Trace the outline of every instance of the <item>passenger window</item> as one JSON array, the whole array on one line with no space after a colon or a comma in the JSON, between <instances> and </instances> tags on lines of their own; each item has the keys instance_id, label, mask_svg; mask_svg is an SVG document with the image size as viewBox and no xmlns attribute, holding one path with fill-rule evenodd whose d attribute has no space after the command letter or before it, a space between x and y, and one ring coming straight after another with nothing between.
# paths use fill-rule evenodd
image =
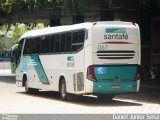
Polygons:
<instances>
[{"instance_id":1,"label":"passenger window","mask_svg":"<svg viewBox=\"0 0 160 120\"><path fill-rule=\"evenodd\" d=\"M72 51L75 52L79 50L83 47L85 35L85 31L83 30L79 30L74 32L73 33L72 47Z\"/></svg>"},{"instance_id":2,"label":"passenger window","mask_svg":"<svg viewBox=\"0 0 160 120\"><path fill-rule=\"evenodd\" d=\"M54 53L55 49L55 39L54 41L55 37L53 34L49 39L50 43L49 49L50 47L50 53Z\"/></svg>"},{"instance_id":3,"label":"passenger window","mask_svg":"<svg viewBox=\"0 0 160 120\"><path fill-rule=\"evenodd\" d=\"M55 38L54 42L55 40L55 53L59 53L60 51L59 52L60 48L60 35L56 35Z\"/></svg>"},{"instance_id":4,"label":"passenger window","mask_svg":"<svg viewBox=\"0 0 160 120\"><path fill-rule=\"evenodd\" d=\"M28 39L26 39L24 50L24 54L30 54L30 43L29 45L30 40Z\"/></svg>"},{"instance_id":5,"label":"passenger window","mask_svg":"<svg viewBox=\"0 0 160 120\"><path fill-rule=\"evenodd\" d=\"M62 35L61 33L60 46L60 52L63 53L65 52L65 49L66 45L65 47L66 38L66 34L64 32Z\"/></svg>"},{"instance_id":6,"label":"passenger window","mask_svg":"<svg viewBox=\"0 0 160 120\"><path fill-rule=\"evenodd\" d=\"M45 53L46 51L45 52L46 48L45 50L46 46L46 38L47 37L43 36L39 38L40 42L40 47L39 45L40 49L40 53Z\"/></svg>"},{"instance_id":7,"label":"passenger window","mask_svg":"<svg viewBox=\"0 0 160 120\"><path fill-rule=\"evenodd\" d=\"M72 47L72 51L74 51L72 52L77 51L78 47L77 43L78 45L78 32L73 32Z\"/></svg>"},{"instance_id":8,"label":"passenger window","mask_svg":"<svg viewBox=\"0 0 160 120\"><path fill-rule=\"evenodd\" d=\"M50 46L51 36L47 36L46 39L46 53L50 53Z\"/></svg>"},{"instance_id":9,"label":"passenger window","mask_svg":"<svg viewBox=\"0 0 160 120\"><path fill-rule=\"evenodd\" d=\"M71 36L71 32L67 32L69 33L66 33L66 52L71 52L72 48L71 49L72 46L71 45L72 41Z\"/></svg>"}]
</instances>

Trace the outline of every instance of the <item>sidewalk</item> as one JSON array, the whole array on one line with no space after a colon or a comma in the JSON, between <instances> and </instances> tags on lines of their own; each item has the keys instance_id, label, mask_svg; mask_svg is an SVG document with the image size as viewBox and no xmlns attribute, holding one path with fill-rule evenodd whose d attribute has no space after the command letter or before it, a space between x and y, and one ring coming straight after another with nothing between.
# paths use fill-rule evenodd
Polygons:
<instances>
[{"instance_id":1,"label":"sidewalk","mask_svg":"<svg viewBox=\"0 0 160 120\"><path fill-rule=\"evenodd\" d=\"M16 75L11 73L11 69L0 69L0 76L14 76Z\"/></svg>"}]
</instances>

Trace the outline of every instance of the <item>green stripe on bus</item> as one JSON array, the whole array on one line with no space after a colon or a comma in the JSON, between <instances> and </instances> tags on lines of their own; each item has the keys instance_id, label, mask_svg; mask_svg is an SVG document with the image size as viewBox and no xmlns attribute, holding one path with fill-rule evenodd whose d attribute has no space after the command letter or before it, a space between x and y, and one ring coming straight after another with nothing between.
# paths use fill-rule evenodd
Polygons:
<instances>
[{"instance_id":1,"label":"green stripe on bus","mask_svg":"<svg viewBox=\"0 0 160 120\"><path fill-rule=\"evenodd\" d=\"M111 65L109 66L98 66L94 67L94 72L97 82L94 82L93 87L93 92L96 93L115 93L132 92L136 92L137 88L135 80L136 73L137 67L136 65L128 66L119 65L115 66L116 65ZM117 87L119 88L114 88Z\"/></svg>"},{"instance_id":2,"label":"green stripe on bus","mask_svg":"<svg viewBox=\"0 0 160 120\"><path fill-rule=\"evenodd\" d=\"M121 93L136 92L137 90L137 81L133 81L131 82L121 82L123 83L117 82L113 82L115 83L111 82L110 83L108 82L94 82L93 87L93 93L97 93L98 95L98 93L107 94L117 94ZM116 88L113 86L117 86Z\"/></svg>"},{"instance_id":3,"label":"green stripe on bus","mask_svg":"<svg viewBox=\"0 0 160 120\"><path fill-rule=\"evenodd\" d=\"M126 33L126 28L106 28L106 33Z\"/></svg>"},{"instance_id":4,"label":"green stripe on bus","mask_svg":"<svg viewBox=\"0 0 160 120\"><path fill-rule=\"evenodd\" d=\"M44 84L49 84L49 82L46 74L40 60L38 55L32 55L31 58L33 60L36 62L36 66L35 64L34 67L38 76L39 80Z\"/></svg>"}]
</instances>

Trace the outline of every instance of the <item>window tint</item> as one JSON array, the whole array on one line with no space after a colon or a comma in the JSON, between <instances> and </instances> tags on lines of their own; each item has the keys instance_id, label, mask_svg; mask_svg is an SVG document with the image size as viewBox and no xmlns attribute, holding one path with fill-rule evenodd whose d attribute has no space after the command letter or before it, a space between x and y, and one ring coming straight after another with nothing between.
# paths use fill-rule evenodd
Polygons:
<instances>
[{"instance_id":1,"label":"window tint","mask_svg":"<svg viewBox=\"0 0 160 120\"><path fill-rule=\"evenodd\" d=\"M24 52L24 54L51 54L49 53L56 54L62 54L70 52L76 52L83 48L85 36L85 30L83 29L80 30L76 30L68 32L59 33L53 34L42 36L31 38L27 38L25 45Z\"/></svg>"},{"instance_id":2,"label":"window tint","mask_svg":"<svg viewBox=\"0 0 160 120\"><path fill-rule=\"evenodd\" d=\"M85 32L84 30L81 30L73 32L73 36L72 45L72 51L75 52L79 50L83 47L84 42Z\"/></svg>"},{"instance_id":3,"label":"window tint","mask_svg":"<svg viewBox=\"0 0 160 120\"><path fill-rule=\"evenodd\" d=\"M50 43L49 47L50 49L50 53L54 53L55 49L55 36L53 35L52 34L49 38Z\"/></svg>"},{"instance_id":4,"label":"window tint","mask_svg":"<svg viewBox=\"0 0 160 120\"><path fill-rule=\"evenodd\" d=\"M39 38L40 44L40 48L39 53L46 53L46 38L47 37L43 36Z\"/></svg>"},{"instance_id":5,"label":"window tint","mask_svg":"<svg viewBox=\"0 0 160 120\"><path fill-rule=\"evenodd\" d=\"M73 36L72 45L72 51L77 51L78 45L77 47L78 39L78 32L73 32Z\"/></svg>"},{"instance_id":6,"label":"window tint","mask_svg":"<svg viewBox=\"0 0 160 120\"><path fill-rule=\"evenodd\" d=\"M71 45L72 41L71 32L67 32L69 33L66 33L66 52L71 52L71 48L72 46Z\"/></svg>"},{"instance_id":7,"label":"window tint","mask_svg":"<svg viewBox=\"0 0 160 120\"><path fill-rule=\"evenodd\" d=\"M60 35L55 35L55 40L54 38L55 46L55 53L59 53L60 51L59 52L60 48Z\"/></svg>"},{"instance_id":8,"label":"window tint","mask_svg":"<svg viewBox=\"0 0 160 120\"><path fill-rule=\"evenodd\" d=\"M30 40L26 39L24 50L24 54L30 54L30 43L29 45Z\"/></svg>"},{"instance_id":9,"label":"window tint","mask_svg":"<svg viewBox=\"0 0 160 120\"><path fill-rule=\"evenodd\" d=\"M51 36L47 36L46 39L46 53L50 53L50 49L51 45L50 45L52 38L51 40L52 37Z\"/></svg>"},{"instance_id":10,"label":"window tint","mask_svg":"<svg viewBox=\"0 0 160 120\"><path fill-rule=\"evenodd\" d=\"M61 33L60 46L60 52L63 53L65 52L65 49L66 45L65 47L66 39L66 34L64 32L62 35Z\"/></svg>"}]
</instances>

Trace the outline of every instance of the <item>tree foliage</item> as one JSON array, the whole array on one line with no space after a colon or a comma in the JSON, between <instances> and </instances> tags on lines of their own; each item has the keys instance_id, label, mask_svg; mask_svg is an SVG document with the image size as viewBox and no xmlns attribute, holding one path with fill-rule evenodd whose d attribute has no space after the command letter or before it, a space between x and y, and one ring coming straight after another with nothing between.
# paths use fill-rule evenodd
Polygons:
<instances>
[{"instance_id":1,"label":"tree foliage","mask_svg":"<svg viewBox=\"0 0 160 120\"><path fill-rule=\"evenodd\" d=\"M82 14L86 11L87 11L90 6L91 6L92 2L92 0L63 0L63 2L64 10L65 10L70 14L78 14L76 13Z\"/></svg>"},{"instance_id":2,"label":"tree foliage","mask_svg":"<svg viewBox=\"0 0 160 120\"><path fill-rule=\"evenodd\" d=\"M23 34L29 30L30 30L30 27L23 24L24 25L16 24L13 29L11 35L12 41L15 45L19 39Z\"/></svg>"},{"instance_id":3,"label":"tree foliage","mask_svg":"<svg viewBox=\"0 0 160 120\"><path fill-rule=\"evenodd\" d=\"M8 48L8 46L6 42L5 41L4 37L2 36L0 36L0 50L3 50Z\"/></svg>"}]
</instances>

